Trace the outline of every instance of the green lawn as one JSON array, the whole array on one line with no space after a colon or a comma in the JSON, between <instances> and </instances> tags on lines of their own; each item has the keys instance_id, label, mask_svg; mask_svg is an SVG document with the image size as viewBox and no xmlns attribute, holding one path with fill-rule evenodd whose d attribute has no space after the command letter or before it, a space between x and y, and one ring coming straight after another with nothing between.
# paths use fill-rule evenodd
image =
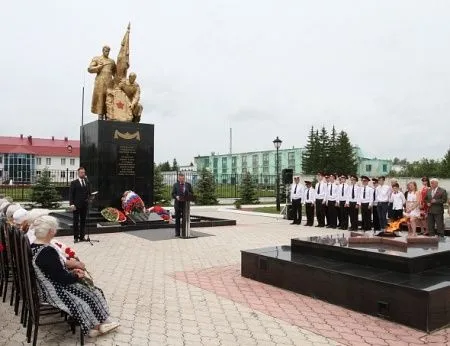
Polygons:
<instances>
[{"instance_id":1,"label":"green lawn","mask_svg":"<svg viewBox=\"0 0 450 346\"><path fill-rule=\"evenodd\" d=\"M276 206L271 206L269 207L262 207L250 208L252 209L248 211L256 212L267 213L274 214L278 214L281 212L277 211Z\"/></svg>"}]
</instances>

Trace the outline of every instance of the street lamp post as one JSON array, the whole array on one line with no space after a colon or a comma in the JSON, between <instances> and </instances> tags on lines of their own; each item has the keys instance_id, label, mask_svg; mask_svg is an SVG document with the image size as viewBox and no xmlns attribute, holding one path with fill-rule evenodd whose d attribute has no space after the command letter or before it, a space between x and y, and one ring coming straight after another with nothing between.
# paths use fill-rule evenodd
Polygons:
<instances>
[{"instance_id":1,"label":"street lamp post","mask_svg":"<svg viewBox=\"0 0 450 346\"><path fill-rule=\"evenodd\" d=\"M274 141L273 139L273 143L276 149L276 207L277 211L280 211L280 182L279 163L279 149L281 146L282 142L283 141L278 138L278 135Z\"/></svg>"}]
</instances>

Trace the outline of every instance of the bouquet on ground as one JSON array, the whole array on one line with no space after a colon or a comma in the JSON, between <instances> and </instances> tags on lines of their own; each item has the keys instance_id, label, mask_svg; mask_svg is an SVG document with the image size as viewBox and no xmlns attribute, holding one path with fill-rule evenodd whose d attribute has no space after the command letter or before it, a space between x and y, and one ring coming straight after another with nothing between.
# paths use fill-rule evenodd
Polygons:
<instances>
[{"instance_id":1,"label":"bouquet on ground","mask_svg":"<svg viewBox=\"0 0 450 346\"><path fill-rule=\"evenodd\" d=\"M127 215L134 213L144 213L145 211L145 205L143 201L139 195L132 191L125 191L122 197L122 208L126 216Z\"/></svg>"},{"instance_id":2,"label":"bouquet on ground","mask_svg":"<svg viewBox=\"0 0 450 346\"><path fill-rule=\"evenodd\" d=\"M125 222L127 218L123 212L115 208L109 207L105 208L101 211L102 216L108 221L111 222Z\"/></svg>"},{"instance_id":3,"label":"bouquet on ground","mask_svg":"<svg viewBox=\"0 0 450 346\"><path fill-rule=\"evenodd\" d=\"M169 222L171 221L171 216L170 211L165 209L158 205L155 205L155 206L148 208L147 211L149 213L155 213L163 219L164 221Z\"/></svg>"},{"instance_id":4,"label":"bouquet on ground","mask_svg":"<svg viewBox=\"0 0 450 346\"><path fill-rule=\"evenodd\" d=\"M66 261L73 259L80 262L80 261L74 250L63 243L58 241L53 241L54 246L60 253L61 257L64 257ZM91 274L88 272L86 268L82 271L84 271L84 277L79 281L83 284L90 288L96 287L94 285L94 283ZM73 269L74 271L78 271L83 269Z\"/></svg>"}]
</instances>

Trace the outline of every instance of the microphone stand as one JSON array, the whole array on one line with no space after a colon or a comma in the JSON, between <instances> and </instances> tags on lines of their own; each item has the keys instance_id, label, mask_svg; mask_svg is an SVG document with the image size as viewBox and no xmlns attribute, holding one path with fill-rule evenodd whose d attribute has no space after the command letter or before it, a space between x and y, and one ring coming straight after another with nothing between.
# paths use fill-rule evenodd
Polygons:
<instances>
[{"instance_id":1,"label":"microphone stand","mask_svg":"<svg viewBox=\"0 0 450 346\"><path fill-rule=\"evenodd\" d=\"M86 241L90 243L92 247L94 245L93 242L101 242L98 240L91 240L90 237L90 227L88 222L89 220L89 215L92 203L92 202L97 194L98 193L93 193L92 195L91 193L88 202L87 212L86 219L86 223L87 227L86 228L87 232L87 236Z\"/></svg>"}]
</instances>

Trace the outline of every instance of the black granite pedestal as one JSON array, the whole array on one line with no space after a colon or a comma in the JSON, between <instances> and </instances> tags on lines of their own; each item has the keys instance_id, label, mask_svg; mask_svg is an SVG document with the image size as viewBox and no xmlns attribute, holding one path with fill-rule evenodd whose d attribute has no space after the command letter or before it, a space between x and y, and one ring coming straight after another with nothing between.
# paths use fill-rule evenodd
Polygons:
<instances>
[{"instance_id":1,"label":"black granite pedestal","mask_svg":"<svg viewBox=\"0 0 450 346\"><path fill-rule=\"evenodd\" d=\"M127 190L132 190L139 195L147 206L153 205L153 174L154 152L154 125L149 124L109 121L98 120L87 124L81 127L81 144L80 163L85 169L93 191L99 192L93 203L93 208L99 210L105 207L112 207L121 208L121 196Z\"/></svg>"},{"instance_id":2,"label":"black granite pedestal","mask_svg":"<svg viewBox=\"0 0 450 346\"><path fill-rule=\"evenodd\" d=\"M242 251L241 276L314 297L328 302L371 315L377 316L428 332L447 326L450 322L450 239L441 239L438 244L431 246L426 244L409 246L405 248L383 245L349 244L349 235L337 237L314 237L290 240L292 245Z\"/></svg>"}]
</instances>

